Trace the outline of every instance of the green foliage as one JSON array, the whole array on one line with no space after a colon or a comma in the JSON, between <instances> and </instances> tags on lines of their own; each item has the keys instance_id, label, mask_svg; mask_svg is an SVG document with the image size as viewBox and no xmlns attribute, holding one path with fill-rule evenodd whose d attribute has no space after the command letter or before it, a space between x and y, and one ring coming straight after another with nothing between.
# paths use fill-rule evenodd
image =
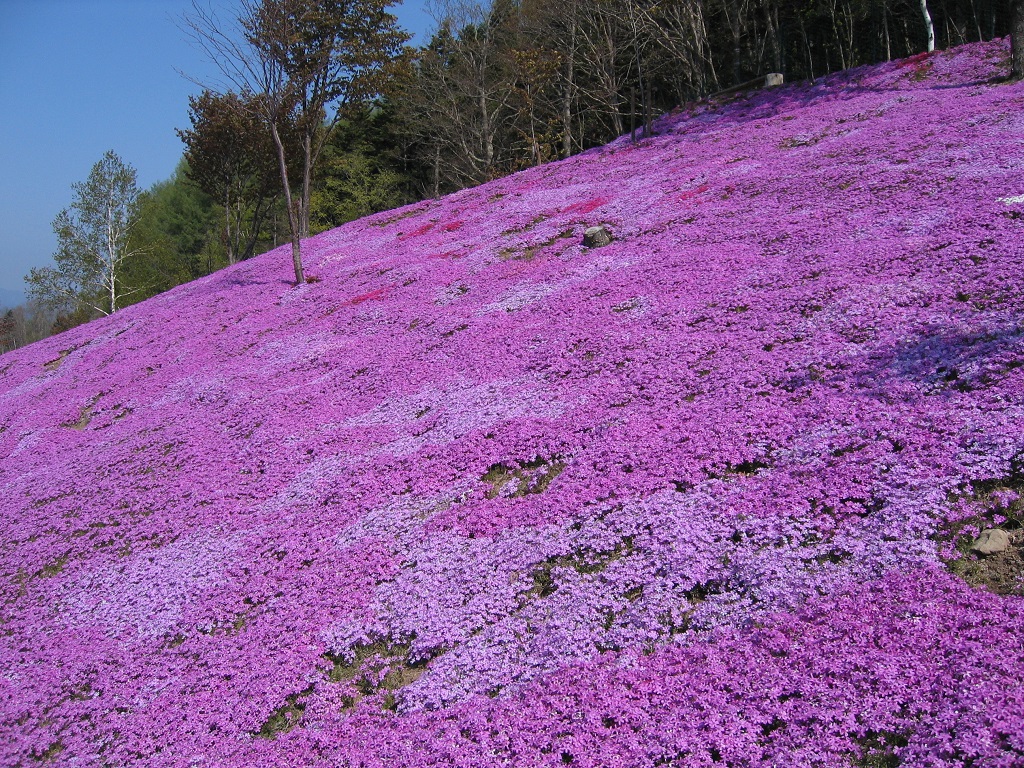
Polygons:
<instances>
[{"instance_id":1,"label":"green foliage","mask_svg":"<svg viewBox=\"0 0 1024 768\"><path fill-rule=\"evenodd\" d=\"M59 244L54 267L33 268L27 278L31 300L21 322L19 344L60 332L204 275L226 264L223 248L217 239L217 209L210 198L190 179L184 159L171 178L142 193L135 184L135 171L111 151L93 168L87 181L74 185L74 202L53 221ZM49 325L44 331L34 327L47 317Z\"/></svg>"},{"instance_id":2,"label":"green foliage","mask_svg":"<svg viewBox=\"0 0 1024 768\"><path fill-rule=\"evenodd\" d=\"M320 181L312 196L311 211L311 233L320 232L373 213L393 208L402 204L404 199L402 188L404 180L400 174L382 166L376 159L361 152L339 153L325 150Z\"/></svg>"},{"instance_id":3,"label":"green foliage","mask_svg":"<svg viewBox=\"0 0 1024 768\"><path fill-rule=\"evenodd\" d=\"M184 173L220 206L220 240L228 264L252 256L257 246L267 215L278 199L281 183L277 152L270 130L260 116L260 107L255 97L249 94L228 93L220 95L207 91L199 96L190 97L190 118L192 129L177 131L186 147ZM286 120L279 127L279 137L284 143L286 157L294 159L300 156L299 140L293 126ZM298 169L291 167L288 171L293 178Z\"/></svg>"},{"instance_id":4,"label":"green foliage","mask_svg":"<svg viewBox=\"0 0 1024 768\"><path fill-rule=\"evenodd\" d=\"M143 288L137 296L140 300L210 273L227 263L222 245L217 241L217 210L212 201L190 177L187 162L183 159L170 179L156 184L140 196L140 212L137 234L138 240L145 245L146 258L133 260L129 265L129 271L134 281Z\"/></svg>"},{"instance_id":5,"label":"green foliage","mask_svg":"<svg viewBox=\"0 0 1024 768\"><path fill-rule=\"evenodd\" d=\"M252 94L253 111L270 132L275 147L292 244L292 256L296 284L304 282L300 241L310 233L313 174L323 149L344 107L372 100L381 94L387 73L409 35L398 29L395 17L386 11L392 0L252 0L243 4L236 22L239 37L226 32L215 13L194 6L197 13L186 22L200 44L229 81L245 94ZM301 149L297 156L287 145L283 133L294 129ZM289 167L297 157L302 176L297 180Z\"/></svg>"},{"instance_id":6,"label":"green foliage","mask_svg":"<svg viewBox=\"0 0 1024 768\"><path fill-rule=\"evenodd\" d=\"M393 111L389 106L370 109L349 110L350 117L337 125L330 142L323 151L311 202L311 232L323 231L353 220L414 201L410 176L402 170L403 160L399 153L400 139L396 136Z\"/></svg>"}]
</instances>

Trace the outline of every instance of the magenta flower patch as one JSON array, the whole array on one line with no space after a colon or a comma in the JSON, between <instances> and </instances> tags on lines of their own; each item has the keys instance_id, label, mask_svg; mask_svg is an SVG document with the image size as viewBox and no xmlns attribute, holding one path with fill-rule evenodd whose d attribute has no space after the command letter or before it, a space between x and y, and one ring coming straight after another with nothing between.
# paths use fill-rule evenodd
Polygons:
<instances>
[{"instance_id":1,"label":"magenta flower patch","mask_svg":"<svg viewBox=\"0 0 1024 768\"><path fill-rule=\"evenodd\" d=\"M1017 151L1024 137L1024 85L994 81L1005 66L1006 43L997 41L679 110L636 147L625 136L605 148L320 234L303 243L313 282L293 288L285 248L0 358L0 576L0 763L135 766L777 766L1019 766L1024 760L1021 548L1024 517L1024 184ZM974 540L993 527L1005 533L1006 551L979 555ZM583 247L583 231L602 224L614 234L608 245Z\"/></svg>"}]
</instances>

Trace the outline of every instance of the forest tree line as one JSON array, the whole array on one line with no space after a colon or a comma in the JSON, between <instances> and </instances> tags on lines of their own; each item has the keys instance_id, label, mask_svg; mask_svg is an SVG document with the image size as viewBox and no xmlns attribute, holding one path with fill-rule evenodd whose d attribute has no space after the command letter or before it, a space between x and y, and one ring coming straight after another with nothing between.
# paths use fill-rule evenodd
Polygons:
<instances>
[{"instance_id":1,"label":"forest tree line","mask_svg":"<svg viewBox=\"0 0 1024 768\"><path fill-rule=\"evenodd\" d=\"M145 191L136 188L134 169L110 151L93 169L90 179L74 186L74 202L53 221L60 244L55 267L34 269L27 279L30 302L0 315L0 353L92 319L293 240L297 280L302 280L299 239L369 214L477 184L597 146L629 132L636 141L651 133L656 115L775 71L788 82L813 79L837 70L1006 35L1022 26L1021 0L498 0L486 5L454 1L436 8L437 26L426 46L412 48L381 0L242 0L237 39L200 14L187 20L217 55L236 53L244 43L254 59L239 64L278 73L273 83L238 76L236 89L207 90L189 100L189 125L178 127L185 151L173 176ZM92 196L116 193L120 201L121 242L90 240Z\"/></svg>"}]
</instances>

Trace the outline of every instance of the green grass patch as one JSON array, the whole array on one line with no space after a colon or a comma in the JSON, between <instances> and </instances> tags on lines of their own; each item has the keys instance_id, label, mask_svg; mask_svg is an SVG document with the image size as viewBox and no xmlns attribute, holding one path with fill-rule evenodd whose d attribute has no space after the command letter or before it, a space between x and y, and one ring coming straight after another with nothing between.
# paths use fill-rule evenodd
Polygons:
<instances>
[{"instance_id":1,"label":"green grass patch","mask_svg":"<svg viewBox=\"0 0 1024 768\"><path fill-rule=\"evenodd\" d=\"M56 759L60 754L64 752L66 748L60 739L50 744L42 751L38 752L33 749L30 753L30 757L37 763L43 763L50 762Z\"/></svg>"},{"instance_id":2,"label":"green grass patch","mask_svg":"<svg viewBox=\"0 0 1024 768\"><path fill-rule=\"evenodd\" d=\"M530 221L524 225L511 228L502 232L501 236L507 237L512 235L524 233L532 229L549 218L547 214L539 214Z\"/></svg>"},{"instance_id":3,"label":"green grass patch","mask_svg":"<svg viewBox=\"0 0 1024 768\"><path fill-rule=\"evenodd\" d=\"M485 493L486 498L491 499L501 496L512 498L519 498L532 494L542 494L565 468L565 464L557 459L551 460L539 457L531 461L511 466L504 463L494 463L480 479L491 487Z\"/></svg>"},{"instance_id":4,"label":"green grass patch","mask_svg":"<svg viewBox=\"0 0 1024 768\"><path fill-rule=\"evenodd\" d=\"M303 691L287 696L283 704L274 710L255 735L260 738L273 739L284 733L289 732L299 725L306 706L303 700L315 690L311 686Z\"/></svg>"},{"instance_id":5,"label":"green grass patch","mask_svg":"<svg viewBox=\"0 0 1024 768\"><path fill-rule=\"evenodd\" d=\"M44 566L41 570L36 573L36 576L40 578L48 578L53 577L61 573L69 560L69 555L65 553L52 562Z\"/></svg>"},{"instance_id":6,"label":"green grass patch","mask_svg":"<svg viewBox=\"0 0 1024 768\"><path fill-rule=\"evenodd\" d=\"M443 650L414 660L410 658L411 648L410 643L395 643L383 638L375 642L356 646L347 654L325 653L324 658L332 664L327 673L328 680L333 683L347 683L355 689L345 708L352 709L363 699L375 698L382 709L395 711L399 703L398 692L421 677L431 660L441 654Z\"/></svg>"},{"instance_id":7,"label":"green grass patch","mask_svg":"<svg viewBox=\"0 0 1024 768\"><path fill-rule=\"evenodd\" d=\"M559 587L552 573L557 568L570 568L581 574L593 574L602 572L613 562L631 553L634 549L632 537L627 536L610 550L596 550L586 549L565 555L553 556L540 563L532 572L532 585L524 594L525 596L544 598L554 593ZM630 589L626 594L627 599L634 601L642 596L643 586Z\"/></svg>"},{"instance_id":8,"label":"green grass patch","mask_svg":"<svg viewBox=\"0 0 1024 768\"><path fill-rule=\"evenodd\" d=\"M498 252L498 257L503 261L531 261L539 254L546 249L554 245L560 240L570 238L574 236L574 229L570 227L562 231L542 242L522 247L507 247ZM510 232L502 234L512 234Z\"/></svg>"}]
</instances>

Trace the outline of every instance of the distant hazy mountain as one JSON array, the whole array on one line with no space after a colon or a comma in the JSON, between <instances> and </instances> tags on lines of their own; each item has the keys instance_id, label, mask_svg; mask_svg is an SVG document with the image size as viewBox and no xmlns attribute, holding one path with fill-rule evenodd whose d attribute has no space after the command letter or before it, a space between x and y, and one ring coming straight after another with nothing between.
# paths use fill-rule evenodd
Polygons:
<instances>
[{"instance_id":1,"label":"distant hazy mountain","mask_svg":"<svg viewBox=\"0 0 1024 768\"><path fill-rule=\"evenodd\" d=\"M3 288L0 288L0 307L6 308L10 308L24 302L26 297L23 291Z\"/></svg>"}]
</instances>

